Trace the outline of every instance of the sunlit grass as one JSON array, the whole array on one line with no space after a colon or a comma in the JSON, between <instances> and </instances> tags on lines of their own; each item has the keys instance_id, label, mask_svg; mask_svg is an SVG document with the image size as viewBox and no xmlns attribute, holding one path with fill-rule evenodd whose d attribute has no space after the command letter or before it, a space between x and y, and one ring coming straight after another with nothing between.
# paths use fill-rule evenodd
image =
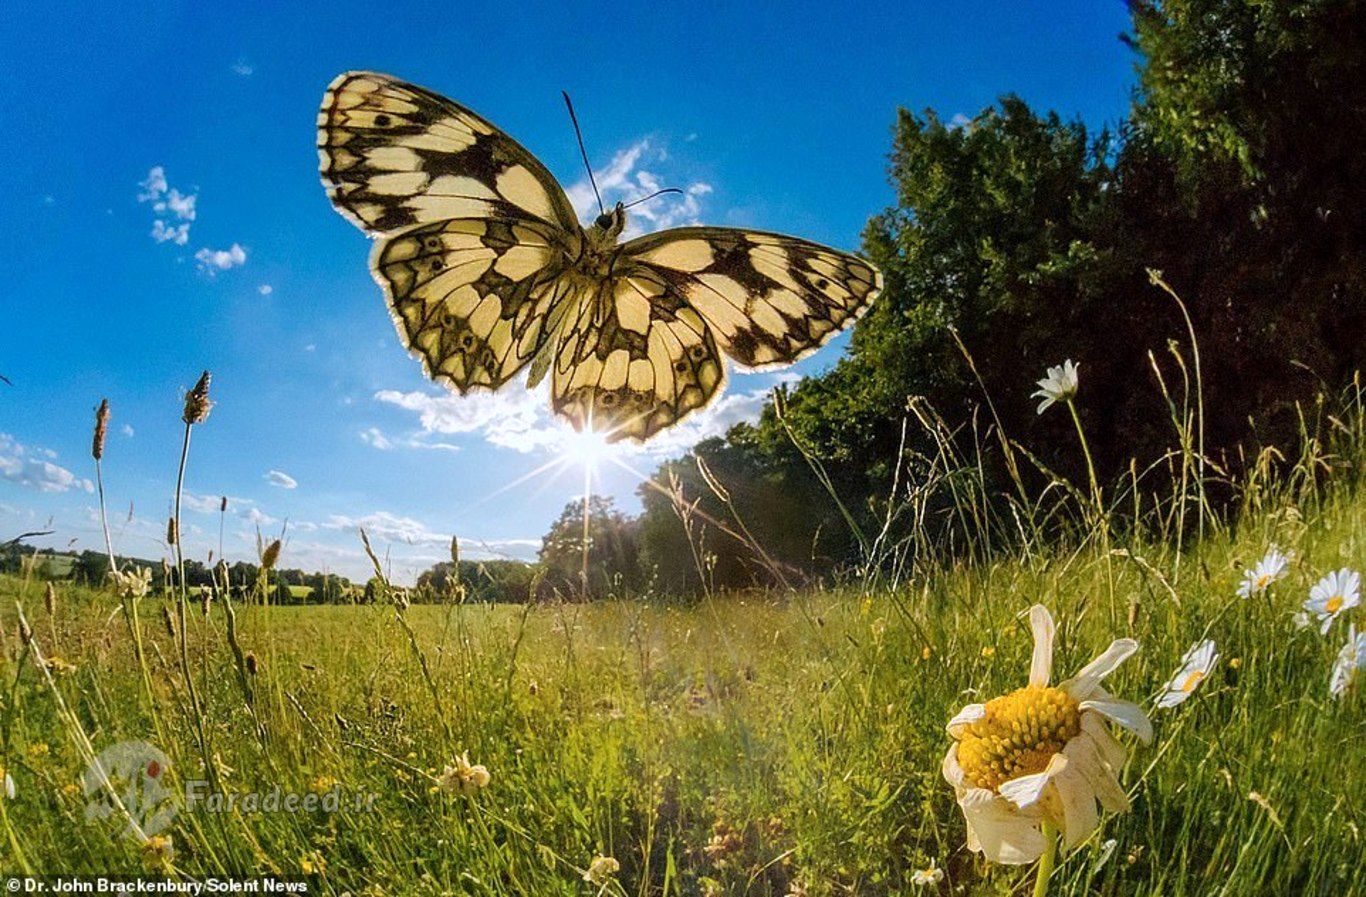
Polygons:
<instances>
[{"instance_id":1,"label":"sunlit grass","mask_svg":"<svg viewBox=\"0 0 1366 897\"><path fill-rule=\"evenodd\" d=\"M1023 611L1043 602L1059 620L1057 665L1075 670L1119 634L1137 637L1142 649L1106 684L1150 709L1189 646L1208 636L1222 659L1188 702L1153 714L1158 736L1151 748L1136 745L1124 778L1135 805L1059 862L1051 893L1195 894L1348 893L1366 886L1361 869L1363 700L1360 687L1339 701L1328 694L1329 671L1347 630L1341 619L1327 637L1291 619L1321 572L1366 559L1366 503L1343 489L1311 504L1270 506L1248 519L1235 539L1209 538L1180 557L1161 545L1127 545L1144 563L1113 563L1090 550L950 570L898 590L718 598L687 609L622 602L538 607L416 605L404 611L436 688L429 689L392 606L237 608L238 641L255 658L250 710L238 685L221 610L188 613L188 651L209 744L228 791L311 790L320 780L378 795L372 813L180 814L171 830L179 875L269 872L309 877L324 894L596 894L582 876L598 855L619 861L608 894L906 894L917 870L939 865L941 893L1004 893L1027 885L1029 868L990 867L965 849L963 823L938 767L949 742L943 725L963 704L1017 687L1032 646ZM0 802L4 871L134 873L147 870L147 853L125 836L85 821L81 751L54 698L59 694L96 748L130 738L155 742L186 777L203 777L198 734L181 682L177 644L163 628L158 599L143 600L140 617L160 735L114 594L61 587L52 616L43 607L41 582L0 579L5 637L1 765L15 779L16 797ZM1293 554L1286 576L1252 599L1236 597L1243 566L1255 563L1273 541ZM48 684L18 642L14 599L22 602L40 647L77 667ZM489 786L466 796L439 788L440 776L463 755L490 772ZM1125 618L1112 622L1107 601L1111 577ZM1181 564L1175 597L1156 577Z\"/></svg>"}]
</instances>

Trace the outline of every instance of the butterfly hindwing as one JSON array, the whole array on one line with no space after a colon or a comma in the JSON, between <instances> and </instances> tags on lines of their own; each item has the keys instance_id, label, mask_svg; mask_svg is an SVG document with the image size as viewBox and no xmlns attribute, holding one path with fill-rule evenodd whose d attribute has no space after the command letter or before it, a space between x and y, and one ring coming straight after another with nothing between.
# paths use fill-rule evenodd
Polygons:
<instances>
[{"instance_id":1,"label":"butterfly hindwing","mask_svg":"<svg viewBox=\"0 0 1366 897\"><path fill-rule=\"evenodd\" d=\"M371 233L386 234L419 224L456 218L534 219L574 232L578 229L577 217L562 189L545 167L516 141L473 112L431 91L375 72L350 72L336 78L325 93L318 120L318 144L322 176L334 205L352 221Z\"/></svg>"},{"instance_id":2,"label":"butterfly hindwing","mask_svg":"<svg viewBox=\"0 0 1366 897\"><path fill-rule=\"evenodd\" d=\"M720 391L726 378L724 365L714 335L701 316L660 278L645 270L608 280L589 301L585 301L560 331L552 376L551 399L554 410L578 428L605 431L610 441L625 439L644 441L710 402Z\"/></svg>"},{"instance_id":3,"label":"butterfly hindwing","mask_svg":"<svg viewBox=\"0 0 1366 897\"><path fill-rule=\"evenodd\" d=\"M458 219L419 225L377 244L371 265L383 289L403 343L421 360L428 376L464 394L474 389L496 389L521 370L549 338L549 311L568 294L569 281L562 277L564 253L560 243L563 237L550 226L532 222L511 224L494 220Z\"/></svg>"},{"instance_id":4,"label":"butterfly hindwing","mask_svg":"<svg viewBox=\"0 0 1366 897\"><path fill-rule=\"evenodd\" d=\"M686 227L652 234L628 242L622 249L629 262L651 269L711 325L720 348L744 368L759 369L790 364L815 351L864 312L882 289L882 274L875 267L857 257L801 239L769 233L726 228Z\"/></svg>"}]
</instances>

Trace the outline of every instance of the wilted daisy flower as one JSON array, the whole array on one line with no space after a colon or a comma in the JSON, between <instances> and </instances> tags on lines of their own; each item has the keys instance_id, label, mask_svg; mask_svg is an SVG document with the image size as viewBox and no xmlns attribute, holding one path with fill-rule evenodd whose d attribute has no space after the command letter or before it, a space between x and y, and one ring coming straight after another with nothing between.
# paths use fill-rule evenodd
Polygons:
<instances>
[{"instance_id":1,"label":"wilted daisy flower","mask_svg":"<svg viewBox=\"0 0 1366 897\"><path fill-rule=\"evenodd\" d=\"M1326 575L1311 588L1309 598L1303 605L1305 610L1317 616L1321 624L1321 633L1326 634L1333 621L1342 611L1355 607L1359 604L1359 591L1360 575L1347 567Z\"/></svg>"},{"instance_id":2,"label":"wilted daisy flower","mask_svg":"<svg viewBox=\"0 0 1366 897\"><path fill-rule=\"evenodd\" d=\"M1045 377L1036 383L1041 388L1030 396L1042 399L1036 413L1041 414L1054 403L1070 401L1076 394L1078 387L1078 366L1068 359L1062 365L1048 368Z\"/></svg>"},{"instance_id":3,"label":"wilted daisy flower","mask_svg":"<svg viewBox=\"0 0 1366 897\"><path fill-rule=\"evenodd\" d=\"M0 767L0 789L6 798L13 800L16 793L15 784L13 779L3 767Z\"/></svg>"},{"instance_id":4,"label":"wilted daisy flower","mask_svg":"<svg viewBox=\"0 0 1366 897\"><path fill-rule=\"evenodd\" d=\"M1215 643L1210 639L1192 646L1183 656L1181 669L1173 676L1166 686L1163 693L1156 703L1157 708L1169 708L1184 702L1202 681L1208 676L1219 656L1215 650Z\"/></svg>"},{"instance_id":5,"label":"wilted daisy flower","mask_svg":"<svg viewBox=\"0 0 1366 897\"><path fill-rule=\"evenodd\" d=\"M1335 696L1340 696L1355 684L1356 678L1361 668L1366 665L1366 633L1357 633L1354 624L1349 629L1348 640L1339 652L1335 661L1330 679L1330 693Z\"/></svg>"},{"instance_id":6,"label":"wilted daisy flower","mask_svg":"<svg viewBox=\"0 0 1366 897\"><path fill-rule=\"evenodd\" d=\"M492 778L484 766L470 764L466 753L456 758L455 765L447 765L437 779L438 787L443 791L450 794L457 793L470 796L487 786Z\"/></svg>"},{"instance_id":7,"label":"wilted daisy flower","mask_svg":"<svg viewBox=\"0 0 1366 897\"><path fill-rule=\"evenodd\" d=\"M916 870L912 875L911 880L913 884L921 886L938 884L943 879L944 875L943 870L937 867L932 861L928 868Z\"/></svg>"},{"instance_id":8,"label":"wilted daisy flower","mask_svg":"<svg viewBox=\"0 0 1366 897\"><path fill-rule=\"evenodd\" d=\"M1243 578L1237 590L1237 595L1245 599L1263 592L1284 575L1290 559L1273 545L1256 565L1244 571Z\"/></svg>"},{"instance_id":9,"label":"wilted daisy flower","mask_svg":"<svg viewBox=\"0 0 1366 897\"><path fill-rule=\"evenodd\" d=\"M620 864L615 858L601 855L595 857L583 874L582 879L596 885L605 885L620 869Z\"/></svg>"},{"instance_id":10,"label":"wilted daisy flower","mask_svg":"<svg viewBox=\"0 0 1366 897\"><path fill-rule=\"evenodd\" d=\"M942 772L955 791L967 824L968 847L996 863L1029 864L1040 857L1049 843L1041 828L1045 820L1062 833L1065 846L1074 848L1099 826L1097 803L1108 812L1126 811L1129 799L1117 779L1127 754L1108 728L1107 720L1130 730L1146 743L1152 736L1151 722L1137 705L1111 697L1099 683L1139 648L1134 639L1119 639L1075 676L1055 687L1049 686L1055 626L1045 607L1035 604L1029 614L1035 642L1028 686L984 704L970 704L949 722L948 730L955 740L943 762Z\"/></svg>"}]
</instances>

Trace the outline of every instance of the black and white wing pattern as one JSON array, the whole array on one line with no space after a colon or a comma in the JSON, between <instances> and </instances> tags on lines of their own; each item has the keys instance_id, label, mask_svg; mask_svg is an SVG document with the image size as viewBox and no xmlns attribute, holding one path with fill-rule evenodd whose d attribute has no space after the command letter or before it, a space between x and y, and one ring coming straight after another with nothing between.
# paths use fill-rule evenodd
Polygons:
<instances>
[{"instance_id":1,"label":"black and white wing pattern","mask_svg":"<svg viewBox=\"0 0 1366 897\"><path fill-rule=\"evenodd\" d=\"M552 379L552 405L576 426L606 431L611 439L646 440L717 397L726 381L722 352L744 368L759 370L787 365L811 354L865 311L882 288L882 275L874 266L854 256L799 239L768 233L723 228L691 227L658 232L626 243L613 267L614 277L600 288L597 301L584 304L577 318L564 324Z\"/></svg>"},{"instance_id":2,"label":"black and white wing pattern","mask_svg":"<svg viewBox=\"0 0 1366 897\"><path fill-rule=\"evenodd\" d=\"M626 214L621 204L585 232L560 185L530 153L483 118L438 94L375 72L352 72L339 76L327 89L317 122L321 175L336 209L379 241L371 256L371 270L382 288L402 340L432 378L460 392L500 387L529 365L532 386L549 370L552 408L578 428L605 431L609 439L645 440L714 400L725 383L724 354L749 370L791 364L820 347L864 312L882 289L882 273L860 258L800 239L756 231L697 226L668 230L616 245Z\"/></svg>"},{"instance_id":3,"label":"black and white wing pattern","mask_svg":"<svg viewBox=\"0 0 1366 897\"><path fill-rule=\"evenodd\" d=\"M548 339L547 315L566 289L559 281L567 260L580 255L582 233L566 195L544 166L514 140L468 109L425 89L370 71L341 74L326 91L319 116L318 143L322 177L335 208L364 230L382 238L371 255L371 270L382 288L402 341L422 362L427 375L463 394L475 389L495 389L516 375Z\"/></svg>"},{"instance_id":4,"label":"black and white wing pattern","mask_svg":"<svg viewBox=\"0 0 1366 897\"><path fill-rule=\"evenodd\" d=\"M562 188L538 160L513 139L476 114L439 94L376 72L348 72L335 79L325 93L318 119L318 144L322 177L334 206L357 225L371 234L389 234L417 224L460 218L535 219L570 234L579 230L578 220Z\"/></svg>"},{"instance_id":5,"label":"black and white wing pattern","mask_svg":"<svg viewBox=\"0 0 1366 897\"><path fill-rule=\"evenodd\" d=\"M875 266L855 256L797 238L765 232L713 227L684 227L640 237L625 244L623 251L628 264L652 273L666 285L670 294L688 303L710 326L721 349L743 368L758 370L787 365L811 354L864 313L883 288L882 274Z\"/></svg>"},{"instance_id":6,"label":"black and white wing pattern","mask_svg":"<svg viewBox=\"0 0 1366 897\"><path fill-rule=\"evenodd\" d=\"M577 315L563 323L552 372L551 399L553 409L577 428L604 431L609 441L628 439L643 442L718 396L725 382L725 369L714 332L695 309L654 272L640 268L601 284L595 301L580 303Z\"/></svg>"}]
</instances>

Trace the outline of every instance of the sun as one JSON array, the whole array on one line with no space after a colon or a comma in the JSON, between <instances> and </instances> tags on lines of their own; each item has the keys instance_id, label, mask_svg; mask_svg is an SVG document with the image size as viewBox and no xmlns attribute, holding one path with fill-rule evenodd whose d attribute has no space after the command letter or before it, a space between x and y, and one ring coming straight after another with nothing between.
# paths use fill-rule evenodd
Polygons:
<instances>
[{"instance_id":1,"label":"sun","mask_svg":"<svg viewBox=\"0 0 1366 897\"><path fill-rule=\"evenodd\" d=\"M596 469L601 461L608 460L620 452L620 447L608 441L605 432L587 430L566 433L563 439L560 455L563 459L575 465L580 465L589 470Z\"/></svg>"}]
</instances>

